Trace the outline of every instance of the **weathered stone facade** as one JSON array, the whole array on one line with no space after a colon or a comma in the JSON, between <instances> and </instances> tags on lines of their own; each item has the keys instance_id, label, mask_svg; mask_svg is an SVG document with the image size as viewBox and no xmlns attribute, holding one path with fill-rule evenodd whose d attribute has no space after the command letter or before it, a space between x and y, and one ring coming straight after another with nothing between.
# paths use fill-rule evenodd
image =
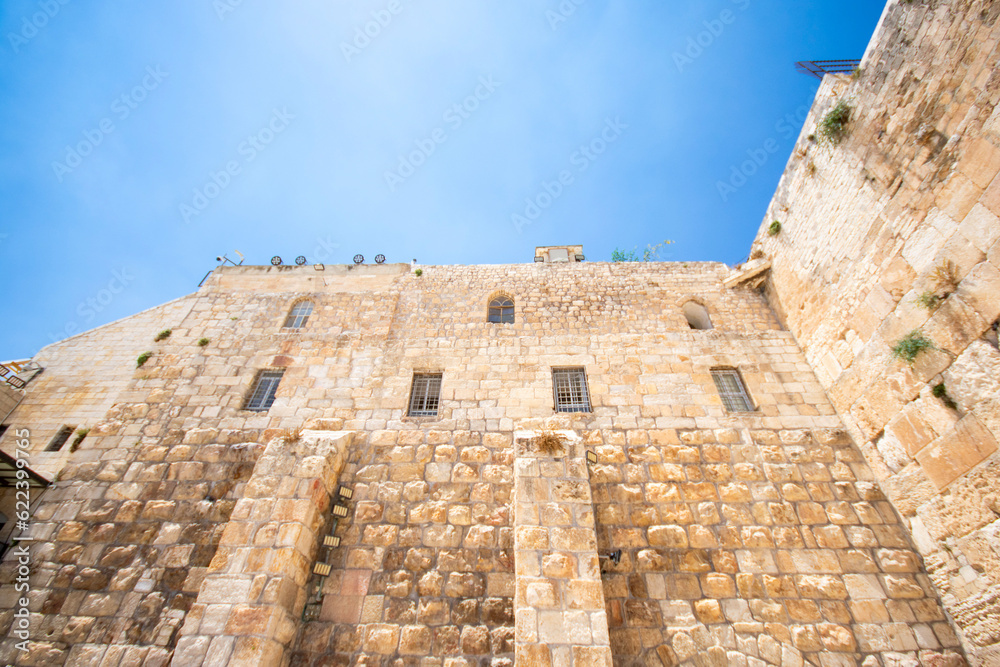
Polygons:
<instances>
[{"instance_id":1,"label":"weathered stone facade","mask_svg":"<svg viewBox=\"0 0 1000 667\"><path fill-rule=\"evenodd\" d=\"M723 285L731 270L721 264L545 264L423 268L419 277L408 266L220 268L199 292L137 326L123 365L133 377L70 459L35 515L34 644L25 664L204 664L510 664L631 664L700 662L856 664L866 655L947 655L958 646L917 556L790 333L783 330L759 293ZM592 412L553 414L552 368L585 368ZM414 372L442 373L438 417L406 417ZM60 344L58 357L38 356L50 377L87 364L102 330ZM727 414L709 371L738 368L756 410ZM242 409L258 369L284 368L275 403L264 413ZM337 485L354 490L334 548L320 546ZM498 288L515 298L515 323L487 323L486 304ZM306 296L316 307L302 329L281 328L289 308ZM693 299L706 308L714 329L691 330L681 307ZM563 435L559 452L538 450L538 435L554 429ZM317 559L333 566L327 578L310 574ZM132 355L147 350L154 355L137 370ZM151 337L167 327L171 336L154 344ZM621 549L618 563L598 557ZM39 448L51 434L37 431Z\"/></svg>"},{"instance_id":2,"label":"weathered stone facade","mask_svg":"<svg viewBox=\"0 0 1000 667\"><path fill-rule=\"evenodd\" d=\"M57 479L31 517L30 593L16 591L17 560L0 563L0 659L22 665L379 665L388 667L770 665L818 667L997 664L996 467L998 352L988 330L1000 313L997 189L997 6L957 1L889 4L858 78L827 78L745 268L711 263L606 264L574 261L582 248L536 254L547 261L503 266L373 266L219 267L197 293L43 349L34 359L46 370L30 383L0 447L10 452L15 429L29 431L32 468ZM854 106L848 137L837 147L819 148L806 137L836 98L847 96ZM557 412L553 369L576 369L589 394L589 411ZM933 312L913 304L943 259L953 261L956 284ZM922 351L912 366L889 359L889 346L917 326L941 349ZM418 374L440 374L440 401L427 416L408 416ZM720 396L717 371L735 370L753 410L735 409ZM273 404L246 410L262 370L281 374ZM514 323L489 323L488 304L498 294L514 300ZM290 309L305 299L315 306L303 327L284 328ZM44 451L65 426L90 431L57 451ZM30 610L28 652L19 651L15 612ZM955 408L932 393L943 382Z\"/></svg>"},{"instance_id":3,"label":"weathered stone facade","mask_svg":"<svg viewBox=\"0 0 1000 667\"><path fill-rule=\"evenodd\" d=\"M827 76L754 245L754 255L772 262L767 295L798 343L893 505L906 520L930 575L960 631L971 659L984 664L1000 664L1000 562L997 441L1000 437L1000 357L995 336L1000 309L1000 134L999 5L994 2L890 2L856 78ZM826 113L841 99L853 105L846 138L836 147L824 147L808 139ZM935 346L920 352L912 365L892 357L892 347L916 329ZM770 237L766 230L774 219L781 222L781 233Z\"/></svg>"}]
</instances>

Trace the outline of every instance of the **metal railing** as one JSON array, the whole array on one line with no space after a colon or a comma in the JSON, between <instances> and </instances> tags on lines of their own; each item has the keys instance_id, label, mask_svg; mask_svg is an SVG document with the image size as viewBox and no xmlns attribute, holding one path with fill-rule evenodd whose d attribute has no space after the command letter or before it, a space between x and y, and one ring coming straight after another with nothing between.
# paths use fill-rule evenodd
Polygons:
<instances>
[{"instance_id":1,"label":"metal railing","mask_svg":"<svg viewBox=\"0 0 1000 667\"><path fill-rule=\"evenodd\" d=\"M858 59L847 59L843 60L828 60L800 61L795 63L796 71L808 74L821 80L825 74L831 73L844 74L852 74L859 66L862 60Z\"/></svg>"}]
</instances>

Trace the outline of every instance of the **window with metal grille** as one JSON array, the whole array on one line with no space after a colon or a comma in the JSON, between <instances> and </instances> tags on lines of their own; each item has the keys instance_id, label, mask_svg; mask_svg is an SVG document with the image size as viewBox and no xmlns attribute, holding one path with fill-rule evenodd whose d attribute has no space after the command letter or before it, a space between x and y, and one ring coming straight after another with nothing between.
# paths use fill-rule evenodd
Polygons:
<instances>
[{"instance_id":1,"label":"window with metal grille","mask_svg":"<svg viewBox=\"0 0 1000 667\"><path fill-rule=\"evenodd\" d=\"M499 296L491 300L488 309L488 321L492 323L514 323L514 303L511 298L504 296Z\"/></svg>"},{"instance_id":2,"label":"window with metal grille","mask_svg":"<svg viewBox=\"0 0 1000 667\"><path fill-rule=\"evenodd\" d=\"M590 400L585 371L582 367L580 368L552 368L553 378L553 387L555 410L559 412L591 412Z\"/></svg>"},{"instance_id":3,"label":"window with metal grille","mask_svg":"<svg viewBox=\"0 0 1000 667\"><path fill-rule=\"evenodd\" d=\"M300 301L293 306L288 315L283 326L286 328L294 328L296 329L304 327L313 311L314 306L311 301Z\"/></svg>"},{"instance_id":4,"label":"window with metal grille","mask_svg":"<svg viewBox=\"0 0 1000 667\"><path fill-rule=\"evenodd\" d=\"M284 372L283 370L275 370L273 371L261 371L257 377L252 390L247 399L244 406L244 410L259 411L267 411L274 402L277 389Z\"/></svg>"},{"instance_id":5,"label":"window with metal grille","mask_svg":"<svg viewBox=\"0 0 1000 667\"><path fill-rule=\"evenodd\" d=\"M716 369L711 371L714 382L727 412L753 412L754 408L738 371L731 369Z\"/></svg>"},{"instance_id":6,"label":"window with metal grille","mask_svg":"<svg viewBox=\"0 0 1000 667\"><path fill-rule=\"evenodd\" d=\"M74 430L74 427L68 426L63 426L57 433L47 446L45 451L52 452L59 451L65 444Z\"/></svg>"},{"instance_id":7,"label":"window with metal grille","mask_svg":"<svg viewBox=\"0 0 1000 667\"><path fill-rule=\"evenodd\" d=\"M409 416L437 416L439 405L442 374L414 374L408 413Z\"/></svg>"}]
</instances>

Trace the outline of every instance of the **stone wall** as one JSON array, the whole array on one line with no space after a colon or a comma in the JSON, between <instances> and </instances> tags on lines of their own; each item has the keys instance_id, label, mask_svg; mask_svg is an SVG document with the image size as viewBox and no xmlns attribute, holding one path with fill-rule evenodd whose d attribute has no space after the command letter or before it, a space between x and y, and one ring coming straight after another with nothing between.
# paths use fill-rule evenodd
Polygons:
<instances>
[{"instance_id":1,"label":"stone wall","mask_svg":"<svg viewBox=\"0 0 1000 667\"><path fill-rule=\"evenodd\" d=\"M24 394L23 390L18 390L5 383L0 383L0 420L6 417L11 413L21 400ZM2 424L7 424L5 419Z\"/></svg>"},{"instance_id":2,"label":"stone wall","mask_svg":"<svg viewBox=\"0 0 1000 667\"><path fill-rule=\"evenodd\" d=\"M985 665L1000 660L1000 543L996 538L1000 507L996 505L997 440L1000 436L1000 359L996 335L1000 304L1000 115L1000 71L995 67L1000 53L1000 4L976 0L901 2L891 1L857 76L827 76L756 239L752 256L771 259L768 299L790 329L894 506L907 520L933 580L958 625L970 656ZM819 123L839 100L852 105L847 137L837 146L816 141ZM892 348L915 330L932 343L909 363L894 357ZM774 220L782 224L778 235L767 234Z\"/></svg>"},{"instance_id":3,"label":"stone wall","mask_svg":"<svg viewBox=\"0 0 1000 667\"><path fill-rule=\"evenodd\" d=\"M63 426L69 426L75 431L90 428L104 420L108 412L119 400L119 394L130 386L136 376L136 360L143 352L157 349L159 343L153 342L157 333L174 325L184 318L193 301L188 297L173 301L45 347L32 359L45 369L30 382L24 400L9 420L11 428L7 435L0 438L0 446L9 453L14 450L13 428L29 428L32 445L30 467L49 478L55 476L69 460L72 438L59 451L47 452L46 447Z\"/></svg>"},{"instance_id":4,"label":"stone wall","mask_svg":"<svg viewBox=\"0 0 1000 667\"><path fill-rule=\"evenodd\" d=\"M90 454L68 464L62 480L47 491L32 520L31 534L38 542L31 546L33 574L31 581L32 638L27 655L18 655L9 642L4 647L4 660L25 665L78 664L125 664L166 665L176 641L176 634L196 596L218 546L223 531L252 468L260 446L254 444L198 445L143 444L125 436L94 437L77 454ZM18 595L10 585L0 588L0 606L12 610ZM4 577L13 575L8 567Z\"/></svg>"},{"instance_id":5,"label":"stone wall","mask_svg":"<svg viewBox=\"0 0 1000 667\"><path fill-rule=\"evenodd\" d=\"M633 432L593 438L600 462L592 468L599 543L603 553L621 549L621 562L606 561L603 579L615 665L684 664L758 665L773 664L855 665L859 655L879 655L886 664L907 664L918 656L923 664L957 664L941 650L957 648L958 640L947 621L916 551L850 440L842 430L773 430L726 428L653 433Z\"/></svg>"},{"instance_id":6,"label":"stone wall","mask_svg":"<svg viewBox=\"0 0 1000 667\"><path fill-rule=\"evenodd\" d=\"M401 659L407 664L426 656L452 656L472 663L513 657L514 560L510 502L513 487L511 434L412 429L373 432L355 448L355 455L341 481L353 490L352 515L339 526L340 546L332 551L333 574L320 583L323 593L319 618L302 625L293 655L293 665L354 664L363 655L366 664L382 664L382 660Z\"/></svg>"},{"instance_id":7,"label":"stone wall","mask_svg":"<svg viewBox=\"0 0 1000 667\"><path fill-rule=\"evenodd\" d=\"M109 338L107 358L117 354L121 365L108 371L115 394L95 392L95 400L114 402L64 466L35 516L32 654L22 664L190 664L399 665L427 667L530 664L693 664L732 658L752 666L815 659L825 666L924 658L930 665L962 662L904 530L880 495L797 344L758 292L722 285L730 270L720 264L571 264L424 268L420 277L401 265L342 267L230 267L218 270L169 322L164 313L118 324L127 339ZM583 366L593 406L589 413L553 414L552 367ZM441 404L437 417L406 416L413 372L442 372ZM738 368L755 410L727 414L711 377L714 368ZM99 331L50 349L48 374L68 373L101 343ZM284 370L274 404L262 413L243 409L260 369ZM14 424L50 418L68 388L34 383L32 402ZM485 305L498 289L516 301L514 324L488 324ZM347 516L335 524L339 547L322 546L334 523L329 510L337 484L353 490ZM691 299L705 306L716 328L692 331L680 308ZM305 297L316 305L306 326L284 329L289 307ZM562 454L537 450L536 439L549 430L560 431L567 448ZM602 574L597 560L622 547L622 561ZM0 660L18 656L10 638L0 646ZM154 352L138 370L132 353L139 348ZM171 337L153 344L149 336L169 326ZM8 584L0 592L5 610L14 604ZM316 562L333 566L329 576L313 573ZM10 583L13 564L5 563L0 574Z\"/></svg>"}]
</instances>

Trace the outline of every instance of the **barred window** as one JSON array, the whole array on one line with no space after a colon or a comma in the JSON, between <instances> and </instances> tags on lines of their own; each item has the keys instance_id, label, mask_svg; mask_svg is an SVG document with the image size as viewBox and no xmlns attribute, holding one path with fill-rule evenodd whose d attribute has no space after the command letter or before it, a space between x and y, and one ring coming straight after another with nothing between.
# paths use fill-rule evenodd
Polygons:
<instances>
[{"instance_id":1,"label":"barred window","mask_svg":"<svg viewBox=\"0 0 1000 667\"><path fill-rule=\"evenodd\" d=\"M258 411L263 412L268 410L274 402L277 389L284 372L283 370L272 370L268 371L262 371L258 374L252 390L248 396L244 406L244 410Z\"/></svg>"},{"instance_id":2,"label":"barred window","mask_svg":"<svg viewBox=\"0 0 1000 667\"><path fill-rule=\"evenodd\" d=\"M514 323L514 303L511 298L504 296L499 296L491 299L488 309L488 321L492 323Z\"/></svg>"},{"instance_id":3,"label":"barred window","mask_svg":"<svg viewBox=\"0 0 1000 667\"><path fill-rule=\"evenodd\" d=\"M300 301L293 306L288 315L283 326L286 328L291 328L296 329L304 327L313 311L314 306L311 301Z\"/></svg>"},{"instance_id":4,"label":"barred window","mask_svg":"<svg viewBox=\"0 0 1000 667\"><path fill-rule=\"evenodd\" d=\"M65 444L75 429L71 426L63 426L49 443L46 447L45 451L52 452L59 451Z\"/></svg>"},{"instance_id":5,"label":"barred window","mask_svg":"<svg viewBox=\"0 0 1000 667\"><path fill-rule=\"evenodd\" d=\"M586 376L584 368L552 368L553 380L554 404L556 412L590 412L591 408Z\"/></svg>"},{"instance_id":6,"label":"barred window","mask_svg":"<svg viewBox=\"0 0 1000 667\"><path fill-rule=\"evenodd\" d=\"M414 374L412 385L408 416L437 416L439 405L442 374Z\"/></svg>"},{"instance_id":7,"label":"barred window","mask_svg":"<svg viewBox=\"0 0 1000 667\"><path fill-rule=\"evenodd\" d=\"M716 369L711 371L712 376L721 399L727 412L753 412L754 408L747 391L738 371L731 369Z\"/></svg>"}]
</instances>

